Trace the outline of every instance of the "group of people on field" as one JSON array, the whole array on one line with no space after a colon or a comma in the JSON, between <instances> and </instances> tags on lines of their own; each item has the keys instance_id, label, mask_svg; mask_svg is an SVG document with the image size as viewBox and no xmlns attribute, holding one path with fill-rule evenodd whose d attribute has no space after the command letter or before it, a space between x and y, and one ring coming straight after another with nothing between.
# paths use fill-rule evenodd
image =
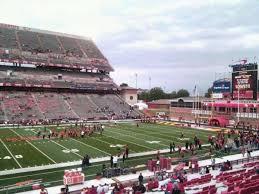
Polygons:
<instances>
[{"instance_id":1,"label":"group of people on field","mask_svg":"<svg viewBox=\"0 0 259 194\"><path fill-rule=\"evenodd\" d=\"M54 127L49 130L48 131L46 127L45 126L43 131L41 130L40 130L36 133L36 137L39 138L45 139L46 138L50 139L53 138L62 138L60 139L67 138L75 138L79 137L83 138L86 136L90 136L95 132L102 134L104 130L104 125L97 124L95 125L83 125L72 127L66 127L66 128L59 131L57 131Z\"/></svg>"},{"instance_id":2,"label":"group of people on field","mask_svg":"<svg viewBox=\"0 0 259 194\"><path fill-rule=\"evenodd\" d=\"M183 159L184 157L184 153L190 151L191 151L192 156L193 155L195 154L195 150L198 149L202 149L202 144L201 140L196 136L198 135L195 135L193 141L193 142L189 140L188 139L185 143L185 149L184 149L179 145L177 146L177 150L179 154ZM173 142L169 144L169 148L171 154L172 153L176 151L176 146L174 142ZM185 138L184 133L181 133L180 138L181 139L183 140Z\"/></svg>"}]
</instances>

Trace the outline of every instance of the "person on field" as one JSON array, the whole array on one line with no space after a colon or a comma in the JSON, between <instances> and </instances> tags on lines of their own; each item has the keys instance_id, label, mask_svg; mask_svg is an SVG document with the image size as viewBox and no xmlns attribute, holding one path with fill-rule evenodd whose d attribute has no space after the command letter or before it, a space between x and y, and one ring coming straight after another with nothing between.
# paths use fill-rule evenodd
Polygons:
<instances>
[{"instance_id":1,"label":"person on field","mask_svg":"<svg viewBox=\"0 0 259 194\"><path fill-rule=\"evenodd\" d=\"M113 168L113 155L111 155L110 158L110 167Z\"/></svg>"},{"instance_id":2,"label":"person on field","mask_svg":"<svg viewBox=\"0 0 259 194\"><path fill-rule=\"evenodd\" d=\"M171 155L172 153L173 146L171 142L169 146L170 152Z\"/></svg>"},{"instance_id":3,"label":"person on field","mask_svg":"<svg viewBox=\"0 0 259 194\"><path fill-rule=\"evenodd\" d=\"M40 129L37 133L37 138L39 138L41 134L41 133Z\"/></svg>"},{"instance_id":4,"label":"person on field","mask_svg":"<svg viewBox=\"0 0 259 194\"><path fill-rule=\"evenodd\" d=\"M126 157L126 153L124 151L122 159L123 163L124 164Z\"/></svg>"},{"instance_id":5,"label":"person on field","mask_svg":"<svg viewBox=\"0 0 259 194\"><path fill-rule=\"evenodd\" d=\"M159 160L160 158L160 151L158 149L156 159Z\"/></svg>"},{"instance_id":6,"label":"person on field","mask_svg":"<svg viewBox=\"0 0 259 194\"><path fill-rule=\"evenodd\" d=\"M113 164L114 168L117 168L118 158L118 156L116 154L113 158Z\"/></svg>"},{"instance_id":7,"label":"person on field","mask_svg":"<svg viewBox=\"0 0 259 194\"><path fill-rule=\"evenodd\" d=\"M126 145L125 150L125 156L128 160L129 153L129 149L128 145Z\"/></svg>"},{"instance_id":8,"label":"person on field","mask_svg":"<svg viewBox=\"0 0 259 194\"><path fill-rule=\"evenodd\" d=\"M81 138L84 138L85 133L82 129L81 134Z\"/></svg>"},{"instance_id":9,"label":"person on field","mask_svg":"<svg viewBox=\"0 0 259 194\"><path fill-rule=\"evenodd\" d=\"M174 153L175 151L175 143L173 141L172 147Z\"/></svg>"},{"instance_id":10,"label":"person on field","mask_svg":"<svg viewBox=\"0 0 259 194\"><path fill-rule=\"evenodd\" d=\"M245 152L245 147L243 146L242 145L241 150L242 155L244 158Z\"/></svg>"},{"instance_id":11,"label":"person on field","mask_svg":"<svg viewBox=\"0 0 259 194\"><path fill-rule=\"evenodd\" d=\"M186 140L185 147L187 151L189 147L189 142L187 141Z\"/></svg>"}]
</instances>

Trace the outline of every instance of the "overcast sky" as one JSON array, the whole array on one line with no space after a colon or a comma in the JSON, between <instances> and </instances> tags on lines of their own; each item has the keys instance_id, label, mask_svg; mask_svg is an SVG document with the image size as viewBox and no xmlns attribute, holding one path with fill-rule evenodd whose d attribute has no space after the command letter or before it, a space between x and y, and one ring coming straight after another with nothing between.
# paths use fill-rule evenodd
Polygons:
<instances>
[{"instance_id":1,"label":"overcast sky","mask_svg":"<svg viewBox=\"0 0 259 194\"><path fill-rule=\"evenodd\" d=\"M142 0L75 0L71 1L65 0L0 0L1 11L0 16L0 22L11 24L81 35L93 38L116 71L111 74L117 84L125 82L135 87L135 73L138 73L138 87L149 88L149 77L151 77L151 86L162 86L167 92L181 88L187 88L190 92L197 84L202 93L210 86L216 77L224 77L219 72L227 74L230 70L228 66L232 61L247 58L252 62L257 55L257 62L259 57L259 1L255 0Z\"/></svg>"}]
</instances>

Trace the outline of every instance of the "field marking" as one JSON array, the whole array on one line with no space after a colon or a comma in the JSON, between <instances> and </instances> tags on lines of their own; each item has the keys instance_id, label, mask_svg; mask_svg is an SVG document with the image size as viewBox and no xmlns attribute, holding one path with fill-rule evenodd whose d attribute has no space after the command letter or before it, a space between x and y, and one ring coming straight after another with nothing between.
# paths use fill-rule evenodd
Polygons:
<instances>
[{"instance_id":1,"label":"field marking","mask_svg":"<svg viewBox=\"0 0 259 194\"><path fill-rule=\"evenodd\" d=\"M168 135L161 133L163 132L159 133L152 131L148 131L148 135L147 133L140 133L145 131L145 128L136 128L132 129L137 131L131 131L131 128L126 128L124 125L124 129L121 128L118 130L129 131L133 132L137 134L146 135L152 137L154 137L149 135L149 134L153 134L158 135L156 134L160 135L169 137L168 136ZM173 142L174 140L174 142L183 143L182 141L176 140L178 139L174 137L172 133L170 133L170 138L173 138L170 140L171 139L167 139L160 137L156 137L164 140L166 140L169 144L169 142ZM166 144L160 143L158 143L164 145ZM128 130L123 130L126 129Z\"/></svg>"},{"instance_id":2,"label":"field marking","mask_svg":"<svg viewBox=\"0 0 259 194\"><path fill-rule=\"evenodd\" d=\"M184 134L188 134L187 135L192 137L193 135L197 133L202 133L200 134L198 135L203 137L205 138L202 138L203 140L209 137L207 136L212 133L207 132L203 133L200 131L195 131L196 129L191 129L193 128L188 129L184 128L183 130L189 130L187 131L180 131L180 129L176 127L172 126L163 126L159 125L159 129L161 130L162 129L168 131L165 133L170 133L171 131L172 139L175 139L176 142L182 143L184 143L180 141L175 138L172 133L177 133L179 134L183 132ZM151 133L154 133L154 130L157 129L158 129L158 127L151 124L147 124L150 128L154 128L153 129ZM141 129L139 130L143 131L146 129L140 126ZM165 134L164 130L163 132L160 132ZM193 132L191 131L193 130ZM123 128L123 125L122 126ZM125 128L125 125L124 126ZM142 129L144 130L141 130Z\"/></svg>"},{"instance_id":3,"label":"field marking","mask_svg":"<svg viewBox=\"0 0 259 194\"><path fill-rule=\"evenodd\" d=\"M149 134L158 134L164 136L166 136L166 134L170 134L171 140L168 139L168 141L173 142L183 143L181 144L185 143L184 142L180 140L179 142L179 137L175 136L176 135L172 133L182 133L179 131L174 131L179 129L172 130L163 128L162 128L163 127L169 127L167 126L162 126L161 128L156 128L158 127L151 126L153 127L149 126L152 128L154 128L154 130L150 131L149 130ZM167 131L168 132L162 131L161 133L155 132L155 128L156 129L162 130L162 129ZM193 133L191 132L186 133L189 135L187 136L192 136L188 139L192 139L191 138L195 133L194 131ZM141 127L139 127L140 132L141 131L145 131L145 128ZM184 134L186 134L185 131ZM135 127L134 129L136 129ZM204 136L203 134L202 136ZM172 132L169 132L170 131Z\"/></svg>"},{"instance_id":4,"label":"field marking","mask_svg":"<svg viewBox=\"0 0 259 194\"><path fill-rule=\"evenodd\" d=\"M52 140L50 140L50 141L63 148L67 150L72 150L68 148ZM81 158L85 158L83 156L77 153L73 152L72 153L74 154L80 157Z\"/></svg>"},{"instance_id":5,"label":"field marking","mask_svg":"<svg viewBox=\"0 0 259 194\"><path fill-rule=\"evenodd\" d=\"M140 147L145 148L149 150L156 150L154 148L143 145L141 145L137 143L126 140L115 138L115 137L104 134L102 135L109 137L110 137L114 139L121 140L119 141L124 141L129 143L134 144Z\"/></svg>"},{"instance_id":6,"label":"field marking","mask_svg":"<svg viewBox=\"0 0 259 194\"><path fill-rule=\"evenodd\" d=\"M26 142L38 151L46 157L51 161L56 164L57 162L51 158L46 154L34 145L30 142L27 140L25 140ZM10 130L17 135L22 138L23 136L19 134L15 131L12 129L8 129Z\"/></svg>"},{"instance_id":7,"label":"field marking","mask_svg":"<svg viewBox=\"0 0 259 194\"><path fill-rule=\"evenodd\" d=\"M107 152L106 152L97 148L87 144L76 139L73 138L71 139L86 146L90 147L99 151L103 153L104 153L109 156L110 155L112 154ZM91 137L90 136L90 138L91 138Z\"/></svg>"},{"instance_id":8,"label":"field marking","mask_svg":"<svg viewBox=\"0 0 259 194\"><path fill-rule=\"evenodd\" d=\"M143 142L144 139L136 137L132 135L120 133L114 132L115 133L120 134L124 136L128 136L133 138L142 140ZM142 133L133 132L137 135L139 134L150 137L153 139L154 139L154 137L149 135L141 134ZM169 140L167 140L163 138L156 137L156 139L160 139L165 140L169 142L171 141ZM159 143L160 145L167 146L168 148L169 144L167 144ZM121 129L122 131L126 131L129 132L126 130ZM115 128L111 128L109 129L113 129ZM119 130L120 130L120 129L116 129Z\"/></svg>"},{"instance_id":9,"label":"field marking","mask_svg":"<svg viewBox=\"0 0 259 194\"><path fill-rule=\"evenodd\" d=\"M22 167L20 163L19 163L17 159L16 159L12 153L6 145L2 140L0 137L0 140L3 145L10 154L15 161L18 165L21 169Z\"/></svg>"},{"instance_id":10,"label":"field marking","mask_svg":"<svg viewBox=\"0 0 259 194\"><path fill-rule=\"evenodd\" d=\"M104 143L109 145L109 147L112 143L102 140L99 139L95 137L91 137L95 139L96 139L96 140ZM136 153L137 153L137 152L131 149L131 152ZM122 141L122 140L121 139L121 141Z\"/></svg>"},{"instance_id":11,"label":"field marking","mask_svg":"<svg viewBox=\"0 0 259 194\"><path fill-rule=\"evenodd\" d=\"M154 130L159 128L160 129L166 130L167 131L166 133L174 132L176 133L180 133L184 132L186 134L190 134L191 137L196 131L196 133L200 133L201 136L208 137L209 134L213 134L209 132L211 131L200 131L199 129L191 128L182 128L175 126L171 126L155 124L151 124L145 123L147 124L143 124L146 125L150 128L153 128ZM122 128L123 126L126 127L124 126L128 127L127 126L126 124L121 124ZM144 128L143 128L140 124L139 128L146 129ZM165 133L165 131L163 131L160 133ZM183 131L184 130L186 131Z\"/></svg>"},{"instance_id":12,"label":"field marking","mask_svg":"<svg viewBox=\"0 0 259 194\"><path fill-rule=\"evenodd\" d=\"M162 128L158 127L156 127L153 126L151 127L155 129L151 131L149 129L148 133L153 134L158 134L163 136L167 136L167 138L169 134L171 138L176 140L177 142L182 143L181 141L177 141L177 137L176 139L174 132L181 133L178 131L174 131L167 129L166 128L167 132L163 131L165 130ZM138 132L143 131L141 132L146 131L146 128L139 126L139 128L132 128L135 130L141 130ZM162 132L157 132L157 130L159 130ZM131 128L126 128L129 129L131 130ZM172 141L170 140L168 139L168 141ZM121 126L124 127L125 129L125 126ZM162 129L163 129L164 130L160 130Z\"/></svg>"},{"instance_id":13,"label":"field marking","mask_svg":"<svg viewBox=\"0 0 259 194\"><path fill-rule=\"evenodd\" d=\"M207 138L209 134L216 134L215 132L209 131L204 131L204 130L202 131L198 129L194 128L188 128L186 127L182 128L175 126L170 126L162 125L158 125L162 128L167 129L165 130L170 131L174 130L174 132L179 133L183 132L182 130L181 132L181 128L183 130L188 130L184 132L187 133L185 134L189 134L194 135L190 133L192 133L192 129L193 131L193 133L200 133L201 136L206 136ZM152 128L157 128L151 124L147 124L148 126Z\"/></svg>"}]
</instances>

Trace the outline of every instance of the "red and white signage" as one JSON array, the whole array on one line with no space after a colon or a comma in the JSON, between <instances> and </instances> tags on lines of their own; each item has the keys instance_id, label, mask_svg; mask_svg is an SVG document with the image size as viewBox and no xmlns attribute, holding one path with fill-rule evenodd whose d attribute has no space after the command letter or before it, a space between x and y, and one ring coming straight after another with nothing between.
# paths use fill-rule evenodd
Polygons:
<instances>
[{"instance_id":1,"label":"red and white signage","mask_svg":"<svg viewBox=\"0 0 259 194\"><path fill-rule=\"evenodd\" d=\"M69 185L80 184L84 183L85 177L84 173L83 173L80 171L74 170L70 170L72 171L65 171L63 179L64 185Z\"/></svg>"}]
</instances>

